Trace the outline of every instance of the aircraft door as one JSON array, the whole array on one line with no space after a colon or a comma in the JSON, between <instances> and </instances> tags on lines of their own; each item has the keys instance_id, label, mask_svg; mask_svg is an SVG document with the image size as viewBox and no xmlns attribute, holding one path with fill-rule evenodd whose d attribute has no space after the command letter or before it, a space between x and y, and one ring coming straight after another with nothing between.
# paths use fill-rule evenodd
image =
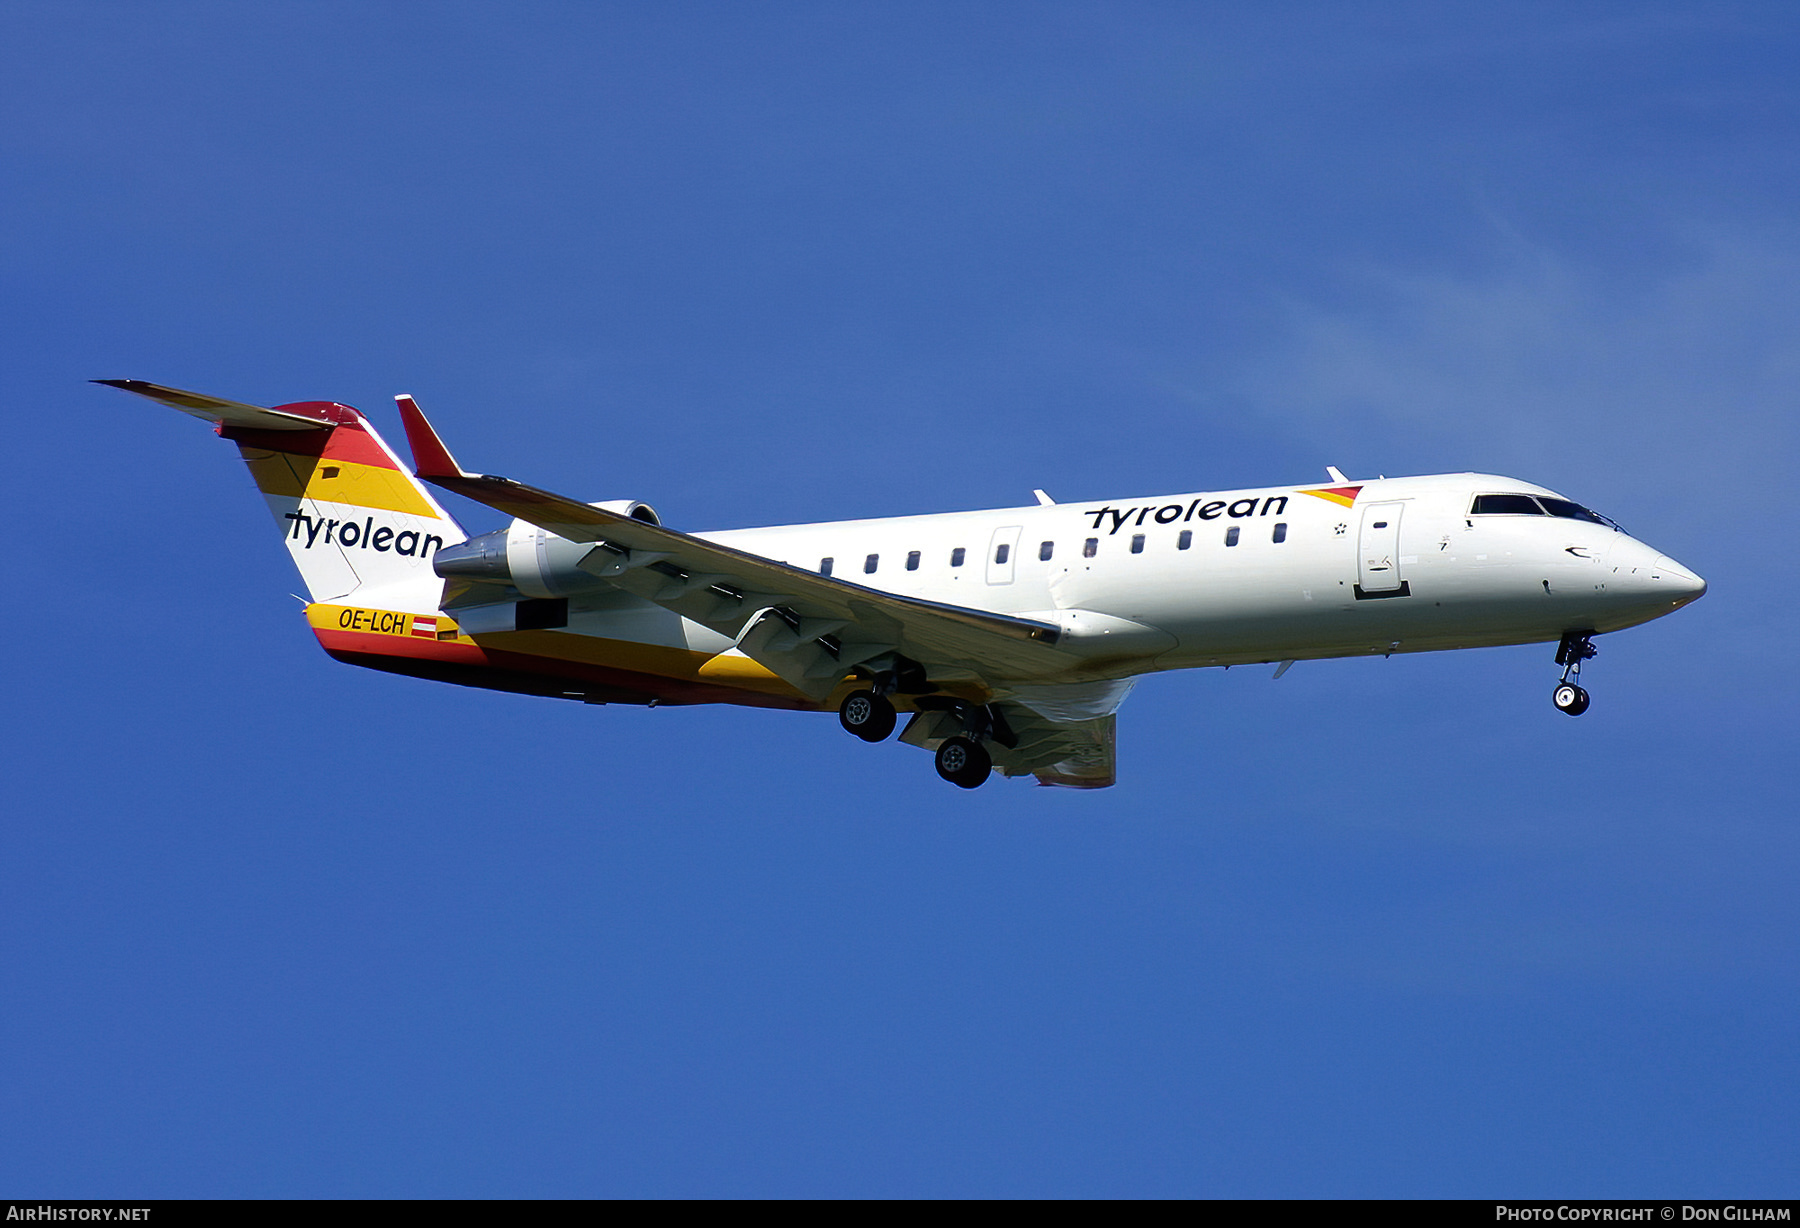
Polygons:
<instances>
[{"instance_id":1,"label":"aircraft door","mask_svg":"<svg viewBox=\"0 0 1800 1228\"><path fill-rule=\"evenodd\" d=\"M994 530L988 551L986 570L987 583L994 585L1011 584L1013 580L1019 539L1022 532L1022 526L1008 526Z\"/></svg>"},{"instance_id":2,"label":"aircraft door","mask_svg":"<svg viewBox=\"0 0 1800 1228\"><path fill-rule=\"evenodd\" d=\"M1392 593L1405 587L1399 570L1399 532L1404 503L1398 502L1370 504L1364 509L1359 538L1358 584L1362 593Z\"/></svg>"}]
</instances>

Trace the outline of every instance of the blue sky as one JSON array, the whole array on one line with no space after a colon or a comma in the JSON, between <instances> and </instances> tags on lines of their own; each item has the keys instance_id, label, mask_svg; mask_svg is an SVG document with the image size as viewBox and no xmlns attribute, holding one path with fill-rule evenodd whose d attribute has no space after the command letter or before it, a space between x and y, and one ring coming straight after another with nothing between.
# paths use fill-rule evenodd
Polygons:
<instances>
[{"instance_id":1,"label":"blue sky","mask_svg":"<svg viewBox=\"0 0 1800 1228\"><path fill-rule=\"evenodd\" d=\"M0 316L11 449L5 820L0 829L0 1186L9 1196L506 1195L1100 1195L1795 1196L1800 1025L1791 516L1800 370L1800 21L1782 5L1435 6L20 4L0 9ZM1472 468L1515 474L1589 502L1708 577L1709 597L1668 620L1602 639L1581 721L1554 712L1549 646L1153 677L1120 712L1120 786L1092 796L998 782L964 795L908 747L864 747L821 717L726 709L595 709L380 676L329 662L299 619L295 576L233 450L182 416L83 381L140 377L261 403L335 398L397 435L389 397L414 392L466 463L591 499L639 497L690 529L1019 504L1038 485L1065 499Z\"/></svg>"}]
</instances>

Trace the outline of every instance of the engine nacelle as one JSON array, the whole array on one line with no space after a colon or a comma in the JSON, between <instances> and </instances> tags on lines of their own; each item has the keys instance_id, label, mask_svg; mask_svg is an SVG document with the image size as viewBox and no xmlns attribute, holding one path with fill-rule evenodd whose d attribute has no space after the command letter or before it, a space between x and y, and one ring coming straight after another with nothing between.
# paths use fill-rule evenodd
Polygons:
<instances>
[{"instance_id":1,"label":"engine nacelle","mask_svg":"<svg viewBox=\"0 0 1800 1228\"><path fill-rule=\"evenodd\" d=\"M530 598L562 597L608 587L604 581L577 566L595 547L593 543L572 541L517 518L507 529L490 532L438 551L433 558L433 569L439 577L511 586ZM590 504L655 526L662 523L652 506L635 500L616 500Z\"/></svg>"}]
</instances>

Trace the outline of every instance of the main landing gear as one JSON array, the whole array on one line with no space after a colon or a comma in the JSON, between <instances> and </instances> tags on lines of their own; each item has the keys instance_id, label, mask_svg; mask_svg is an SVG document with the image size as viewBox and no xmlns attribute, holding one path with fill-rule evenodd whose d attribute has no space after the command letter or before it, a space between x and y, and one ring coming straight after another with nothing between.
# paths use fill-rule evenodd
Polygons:
<instances>
[{"instance_id":1,"label":"main landing gear","mask_svg":"<svg viewBox=\"0 0 1800 1228\"><path fill-rule=\"evenodd\" d=\"M935 752L935 764L939 775L945 780L963 789L974 789L986 782L995 767L989 743L1010 749L1018 746L1018 738L997 706L971 704L959 701L941 701L941 713L958 732L943 738Z\"/></svg>"},{"instance_id":2,"label":"main landing gear","mask_svg":"<svg viewBox=\"0 0 1800 1228\"><path fill-rule=\"evenodd\" d=\"M1589 694L1579 683L1582 662L1595 656L1597 651L1591 643L1592 631L1566 632L1560 641L1556 656L1556 663L1564 666L1563 677L1553 694L1553 702L1560 711L1572 716L1579 716L1588 709L1590 702Z\"/></svg>"},{"instance_id":3,"label":"main landing gear","mask_svg":"<svg viewBox=\"0 0 1800 1228\"><path fill-rule=\"evenodd\" d=\"M909 680L893 672L875 674L871 686L851 692L839 706L840 725L849 733L872 744L889 738L897 725L897 712L888 696L901 688L914 697L915 723L924 720L923 745L937 744L935 759L937 773L948 782L972 790L986 781L993 770L993 757L987 745L990 740L1009 748L1017 745L1017 739L997 707L973 704L947 696L930 694L930 686L920 678L916 687L902 685Z\"/></svg>"},{"instance_id":4,"label":"main landing gear","mask_svg":"<svg viewBox=\"0 0 1800 1228\"><path fill-rule=\"evenodd\" d=\"M840 723L846 731L870 743L885 741L895 728L897 717L895 708L885 696L874 690L866 689L853 692L845 698L839 709Z\"/></svg>"},{"instance_id":5,"label":"main landing gear","mask_svg":"<svg viewBox=\"0 0 1800 1228\"><path fill-rule=\"evenodd\" d=\"M957 735L944 740L936 752L936 769L943 779L964 789L975 789L986 781L992 770L992 758L981 742L967 736Z\"/></svg>"}]
</instances>

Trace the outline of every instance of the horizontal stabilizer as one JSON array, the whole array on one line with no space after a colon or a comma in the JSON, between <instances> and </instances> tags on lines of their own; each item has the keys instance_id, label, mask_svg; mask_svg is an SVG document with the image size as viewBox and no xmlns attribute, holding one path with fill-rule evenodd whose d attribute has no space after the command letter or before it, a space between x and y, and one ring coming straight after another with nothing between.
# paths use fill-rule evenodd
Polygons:
<instances>
[{"instance_id":1,"label":"horizontal stabilizer","mask_svg":"<svg viewBox=\"0 0 1800 1228\"><path fill-rule=\"evenodd\" d=\"M276 410L218 398L139 380L118 380L104 379L91 382L117 388L149 398L192 415L221 425L244 429L276 431L297 431L326 429L338 424L322 414L315 417L285 409Z\"/></svg>"}]
</instances>

